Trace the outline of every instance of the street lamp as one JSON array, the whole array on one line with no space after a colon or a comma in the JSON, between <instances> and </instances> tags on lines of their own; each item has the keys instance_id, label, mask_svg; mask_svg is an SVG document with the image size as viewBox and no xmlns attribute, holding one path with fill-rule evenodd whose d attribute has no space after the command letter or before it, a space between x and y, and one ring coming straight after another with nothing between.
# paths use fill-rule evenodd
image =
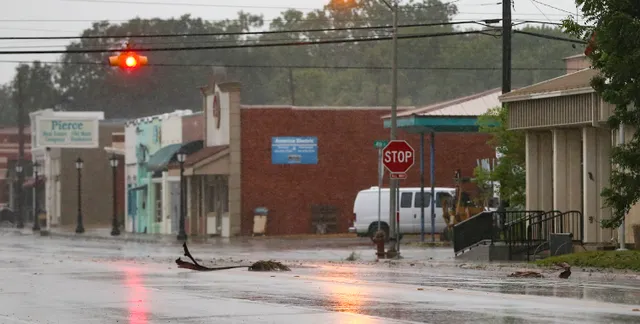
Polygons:
<instances>
[{"instance_id":1,"label":"street lamp","mask_svg":"<svg viewBox=\"0 0 640 324\"><path fill-rule=\"evenodd\" d=\"M39 209L38 204L39 206L38 196L39 174L39 169L40 165L37 161L33 163L34 182L33 187L33 205L34 221L32 229L34 231L40 231L40 227L38 215Z\"/></svg>"},{"instance_id":2,"label":"street lamp","mask_svg":"<svg viewBox=\"0 0 640 324\"><path fill-rule=\"evenodd\" d=\"M175 155L180 165L180 215L179 232L177 238L180 241L186 241L187 235L185 231L185 212L184 181L184 163L186 159L187 154L182 150L181 150Z\"/></svg>"},{"instance_id":3,"label":"street lamp","mask_svg":"<svg viewBox=\"0 0 640 324\"><path fill-rule=\"evenodd\" d=\"M17 192L17 213L16 211L17 217L17 228L21 229L24 228L23 215L23 192L22 188L23 184L23 168L20 159L15 166L15 170L17 174L18 183Z\"/></svg>"},{"instance_id":4,"label":"street lamp","mask_svg":"<svg viewBox=\"0 0 640 324\"><path fill-rule=\"evenodd\" d=\"M112 192L113 214L111 235L116 236L120 235L119 226L117 218L117 189L116 191L117 183L117 174L118 160L117 155L113 154L109 159L110 165L112 169L112 187L113 185Z\"/></svg>"},{"instance_id":5,"label":"street lamp","mask_svg":"<svg viewBox=\"0 0 640 324\"><path fill-rule=\"evenodd\" d=\"M75 232L79 234L84 233L85 230L83 226L82 210L81 189L82 170L83 166L83 161L79 156L75 162L75 166L77 170L77 226Z\"/></svg>"}]
</instances>

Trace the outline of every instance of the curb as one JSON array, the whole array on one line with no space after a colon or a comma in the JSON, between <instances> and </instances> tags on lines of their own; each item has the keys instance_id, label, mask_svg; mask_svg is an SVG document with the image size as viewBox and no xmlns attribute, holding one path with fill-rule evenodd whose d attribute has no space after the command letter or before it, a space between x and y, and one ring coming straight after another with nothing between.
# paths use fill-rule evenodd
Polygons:
<instances>
[{"instance_id":1,"label":"curb","mask_svg":"<svg viewBox=\"0 0 640 324\"><path fill-rule=\"evenodd\" d=\"M44 236L77 240L101 241L120 242L136 243L157 244L176 244L183 243L177 241L173 242L166 240L158 240L154 239L133 237L113 236L105 236L86 234L52 232L48 231L41 231L39 235Z\"/></svg>"},{"instance_id":2,"label":"curb","mask_svg":"<svg viewBox=\"0 0 640 324\"><path fill-rule=\"evenodd\" d=\"M16 234L25 236L27 235L49 237L61 238L77 240L102 241L121 242L156 244L175 244L182 243L177 241L173 242L169 240L162 240L146 238L117 236L113 237L109 236L93 235L89 234L65 233L43 230L39 231L39 235L31 230L23 230L12 228L0 228L0 232Z\"/></svg>"}]
</instances>

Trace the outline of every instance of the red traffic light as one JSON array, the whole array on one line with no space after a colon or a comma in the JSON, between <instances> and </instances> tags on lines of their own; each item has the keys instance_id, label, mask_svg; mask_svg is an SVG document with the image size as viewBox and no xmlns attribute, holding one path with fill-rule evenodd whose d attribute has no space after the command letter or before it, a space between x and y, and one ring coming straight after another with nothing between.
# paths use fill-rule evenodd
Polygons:
<instances>
[{"instance_id":1,"label":"red traffic light","mask_svg":"<svg viewBox=\"0 0 640 324\"><path fill-rule=\"evenodd\" d=\"M113 56L109 57L109 64L112 66L117 66L123 69L131 70L147 64L148 60L146 56L141 56L134 52L124 52L117 56Z\"/></svg>"},{"instance_id":2,"label":"red traffic light","mask_svg":"<svg viewBox=\"0 0 640 324\"><path fill-rule=\"evenodd\" d=\"M125 65L128 67L132 68L137 66L138 64L137 59L133 56L127 56L125 60Z\"/></svg>"}]
</instances>

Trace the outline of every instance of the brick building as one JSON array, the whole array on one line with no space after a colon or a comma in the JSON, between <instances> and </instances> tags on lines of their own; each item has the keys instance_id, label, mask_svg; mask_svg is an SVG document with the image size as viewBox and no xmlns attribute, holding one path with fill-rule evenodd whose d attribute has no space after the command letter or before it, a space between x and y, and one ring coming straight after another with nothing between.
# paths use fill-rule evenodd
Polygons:
<instances>
[{"instance_id":1,"label":"brick building","mask_svg":"<svg viewBox=\"0 0 640 324\"><path fill-rule=\"evenodd\" d=\"M346 232L352 221L353 202L358 191L377 185L377 152L372 145L375 140L388 138L389 131L383 128L382 116L388 115L389 107L321 107L255 106L241 105L240 85L236 83L222 83L203 88L204 134L204 149L188 156L185 166L187 181L187 203L188 231L193 235L218 234L224 236L247 235L252 233L254 210L259 207L268 208L267 234L278 235L316 232L311 220L321 211L330 211L329 219L334 219L336 232ZM456 169L461 169L463 176L471 176L477 159L496 157L494 149L486 144L489 135L474 133L470 134L438 134L435 145L437 154L435 164L436 186L454 186L453 176ZM317 164L303 164L285 165L272 163L272 136L318 137ZM408 179L402 182L402 186L418 186L420 182L417 163L408 173ZM399 131L399 138L407 140L418 150L419 137ZM169 166L170 175L178 175L177 163ZM429 158L426 152L426 168L429 169ZM427 172L426 183L430 183Z\"/></svg>"},{"instance_id":2,"label":"brick building","mask_svg":"<svg viewBox=\"0 0 640 324\"><path fill-rule=\"evenodd\" d=\"M10 182L7 178L7 176L13 173L9 171L9 166L13 166L18 157L18 128L14 127L8 127L6 128L0 129L0 206L6 206L10 207L14 204L10 201L11 191ZM30 128L26 126L24 130L25 142L24 158L26 162L31 160L31 147Z\"/></svg>"}]
</instances>

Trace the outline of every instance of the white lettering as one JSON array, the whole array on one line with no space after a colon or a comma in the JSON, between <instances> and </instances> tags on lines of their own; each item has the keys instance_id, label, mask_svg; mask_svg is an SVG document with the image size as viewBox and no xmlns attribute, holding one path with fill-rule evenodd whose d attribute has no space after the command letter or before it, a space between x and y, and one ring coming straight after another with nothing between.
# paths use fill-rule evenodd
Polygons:
<instances>
[{"instance_id":1,"label":"white lettering","mask_svg":"<svg viewBox=\"0 0 640 324\"><path fill-rule=\"evenodd\" d=\"M384 162L387 163L409 163L412 159L414 154L410 151L387 151L385 152L384 153Z\"/></svg>"}]
</instances>

